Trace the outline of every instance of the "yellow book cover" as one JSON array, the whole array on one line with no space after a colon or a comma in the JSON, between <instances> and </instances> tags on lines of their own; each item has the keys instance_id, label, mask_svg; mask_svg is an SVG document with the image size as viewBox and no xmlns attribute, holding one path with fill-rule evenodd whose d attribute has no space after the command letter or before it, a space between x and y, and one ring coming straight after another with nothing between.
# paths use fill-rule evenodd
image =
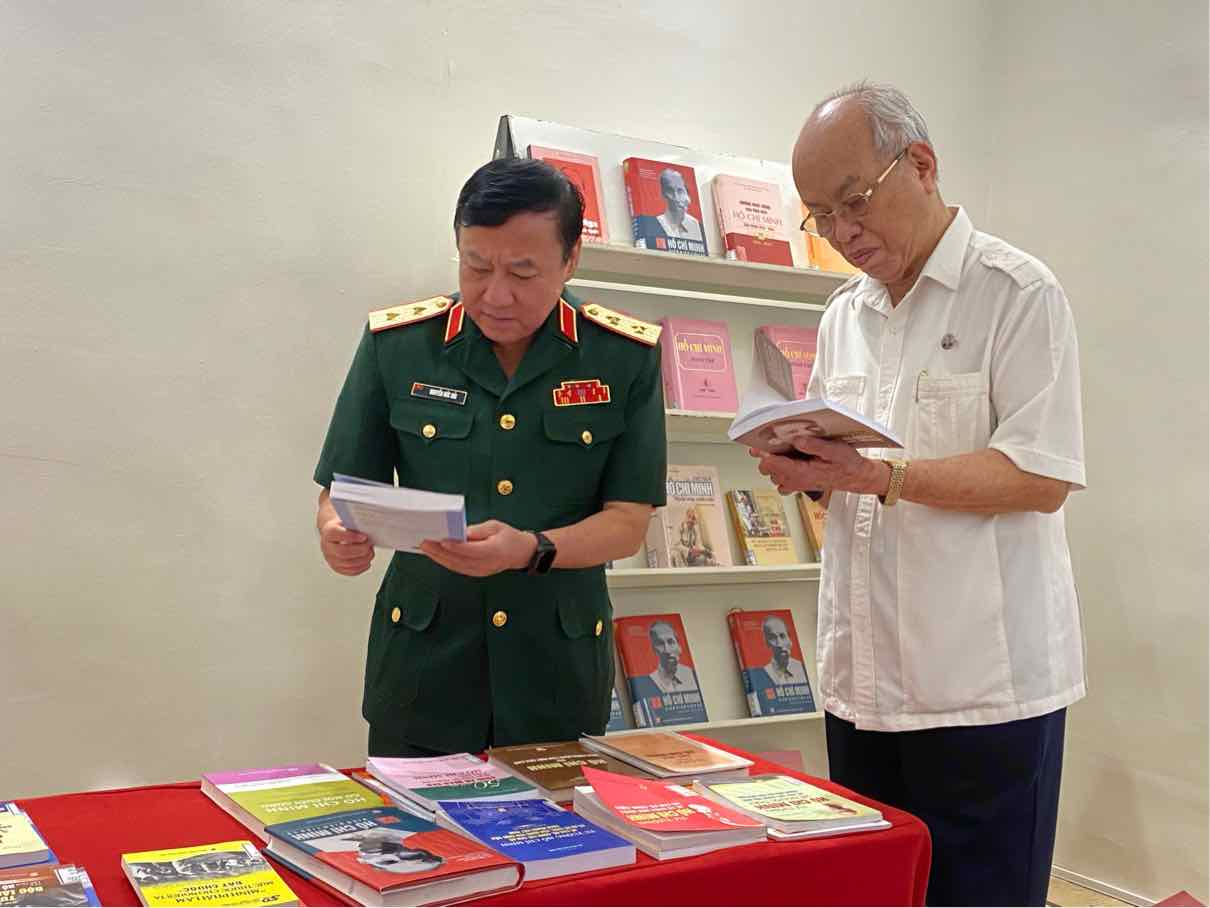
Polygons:
<instances>
[{"instance_id":1,"label":"yellow book cover","mask_svg":"<svg viewBox=\"0 0 1210 908\"><path fill-rule=\"evenodd\" d=\"M207 845L124 854L121 862L124 871L144 906L291 906L300 904L297 897L250 841L230 841Z\"/></svg>"},{"instance_id":2,"label":"yellow book cover","mask_svg":"<svg viewBox=\"0 0 1210 908\"><path fill-rule=\"evenodd\" d=\"M46 845L36 829L31 819L14 803L0 803L0 868L22 865L46 860L49 855Z\"/></svg>"},{"instance_id":3,"label":"yellow book cover","mask_svg":"<svg viewBox=\"0 0 1210 908\"><path fill-rule=\"evenodd\" d=\"M804 823L841 820L876 819L881 817L881 812L793 777L774 775L756 777L740 782L701 783L701 788L721 797L749 815L783 822Z\"/></svg>"},{"instance_id":4,"label":"yellow book cover","mask_svg":"<svg viewBox=\"0 0 1210 908\"><path fill-rule=\"evenodd\" d=\"M814 501L800 491L796 498L804 530L813 561L821 560L824 541L827 510L821 502Z\"/></svg>"},{"instance_id":5,"label":"yellow book cover","mask_svg":"<svg viewBox=\"0 0 1210 908\"><path fill-rule=\"evenodd\" d=\"M780 493L773 489L756 489L752 490L732 490L727 493L727 502L746 563L753 565L793 564L798 562Z\"/></svg>"}]
</instances>

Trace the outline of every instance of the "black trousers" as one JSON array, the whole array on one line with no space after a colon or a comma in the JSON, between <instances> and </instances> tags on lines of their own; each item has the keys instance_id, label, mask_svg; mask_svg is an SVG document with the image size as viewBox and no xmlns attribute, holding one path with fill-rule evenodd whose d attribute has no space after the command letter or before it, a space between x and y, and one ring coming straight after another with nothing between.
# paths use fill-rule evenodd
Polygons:
<instances>
[{"instance_id":1,"label":"black trousers","mask_svg":"<svg viewBox=\"0 0 1210 908\"><path fill-rule=\"evenodd\" d=\"M952 727L903 732L864 731L830 714L825 715L830 779L857 792L914 814L928 826L932 840L932 865L926 899L927 905L1045 905L1056 831L1066 711L1062 709L1045 716L993 725Z\"/></svg>"},{"instance_id":2,"label":"black trousers","mask_svg":"<svg viewBox=\"0 0 1210 908\"><path fill-rule=\"evenodd\" d=\"M391 727L379 725L370 725L368 736L368 755L378 757L428 757L444 755L441 751L432 750L414 745L404 741ZM494 725L489 727L488 738L482 749L493 746Z\"/></svg>"}]
</instances>

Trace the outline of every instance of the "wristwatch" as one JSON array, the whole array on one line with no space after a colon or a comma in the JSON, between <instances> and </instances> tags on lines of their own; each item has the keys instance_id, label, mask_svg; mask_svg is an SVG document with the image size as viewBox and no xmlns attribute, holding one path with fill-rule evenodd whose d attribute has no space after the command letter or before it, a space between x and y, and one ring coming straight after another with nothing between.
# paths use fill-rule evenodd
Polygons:
<instances>
[{"instance_id":1,"label":"wristwatch","mask_svg":"<svg viewBox=\"0 0 1210 908\"><path fill-rule=\"evenodd\" d=\"M879 498L882 504L887 507L895 505L899 500L908 464L906 460L887 460L885 461L891 468L891 475L887 493Z\"/></svg>"},{"instance_id":2,"label":"wristwatch","mask_svg":"<svg viewBox=\"0 0 1210 908\"><path fill-rule=\"evenodd\" d=\"M537 540L537 547L528 565L527 574L532 575L544 575L550 572L556 557L557 551L555 544L543 533L535 531L533 533Z\"/></svg>"}]
</instances>

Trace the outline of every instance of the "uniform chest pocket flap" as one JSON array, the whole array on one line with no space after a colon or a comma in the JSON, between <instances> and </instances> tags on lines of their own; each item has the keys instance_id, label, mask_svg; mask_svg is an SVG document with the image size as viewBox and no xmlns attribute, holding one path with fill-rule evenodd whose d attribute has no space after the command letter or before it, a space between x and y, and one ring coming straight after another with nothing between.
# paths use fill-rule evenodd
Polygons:
<instances>
[{"instance_id":1,"label":"uniform chest pocket flap","mask_svg":"<svg viewBox=\"0 0 1210 908\"><path fill-rule=\"evenodd\" d=\"M470 434L474 419L474 413L463 408L450 405L428 404L397 398L390 405L390 423L397 431L418 438L428 446L443 439L464 439Z\"/></svg>"},{"instance_id":2,"label":"uniform chest pocket flap","mask_svg":"<svg viewBox=\"0 0 1210 908\"><path fill-rule=\"evenodd\" d=\"M990 404L987 379L982 372L947 374L932 374L923 371L917 378L915 390L916 403L913 438L908 440L912 456L938 458L967 453L986 447L990 439Z\"/></svg>"},{"instance_id":3,"label":"uniform chest pocket flap","mask_svg":"<svg viewBox=\"0 0 1210 908\"><path fill-rule=\"evenodd\" d=\"M624 417L620 411L606 410L591 412L595 407L578 407L566 411L546 412L543 417L545 434L552 441L575 445L582 448L590 449L606 444L623 432L626 426Z\"/></svg>"},{"instance_id":4,"label":"uniform chest pocket flap","mask_svg":"<svg viewBox=\"0 0 1210 908\"><path fill-rule=\"evenodd\" d=\"M839 403L860 412L864 393L866 377L862 375L850 375L830 378L825 380L825 395L828 400Z\"/></svg>"}]
</instances>

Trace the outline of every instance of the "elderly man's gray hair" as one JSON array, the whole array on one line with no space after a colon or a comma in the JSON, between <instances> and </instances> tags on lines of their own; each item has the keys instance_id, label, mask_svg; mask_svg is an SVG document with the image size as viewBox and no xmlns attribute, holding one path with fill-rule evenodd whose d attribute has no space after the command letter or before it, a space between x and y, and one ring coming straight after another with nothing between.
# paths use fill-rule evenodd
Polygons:
<instances>
[{"instance_id":1,"label":"elderly man's gray hair","mask_svg":"<svg viewBox=\"0 0 1210 908\"><path fill-rule=\"evenodd\" d=\"M863 80L838 90L819 103L812 112L811 119L815 119L825 107L836 101L851 98L861 105L868 117L876 150L885 155L897 155L908 145L914 142L922 142L932 146L924 117L914 106L904 93L889 85L873 83Z\"/></svg>"}]
</instances>

